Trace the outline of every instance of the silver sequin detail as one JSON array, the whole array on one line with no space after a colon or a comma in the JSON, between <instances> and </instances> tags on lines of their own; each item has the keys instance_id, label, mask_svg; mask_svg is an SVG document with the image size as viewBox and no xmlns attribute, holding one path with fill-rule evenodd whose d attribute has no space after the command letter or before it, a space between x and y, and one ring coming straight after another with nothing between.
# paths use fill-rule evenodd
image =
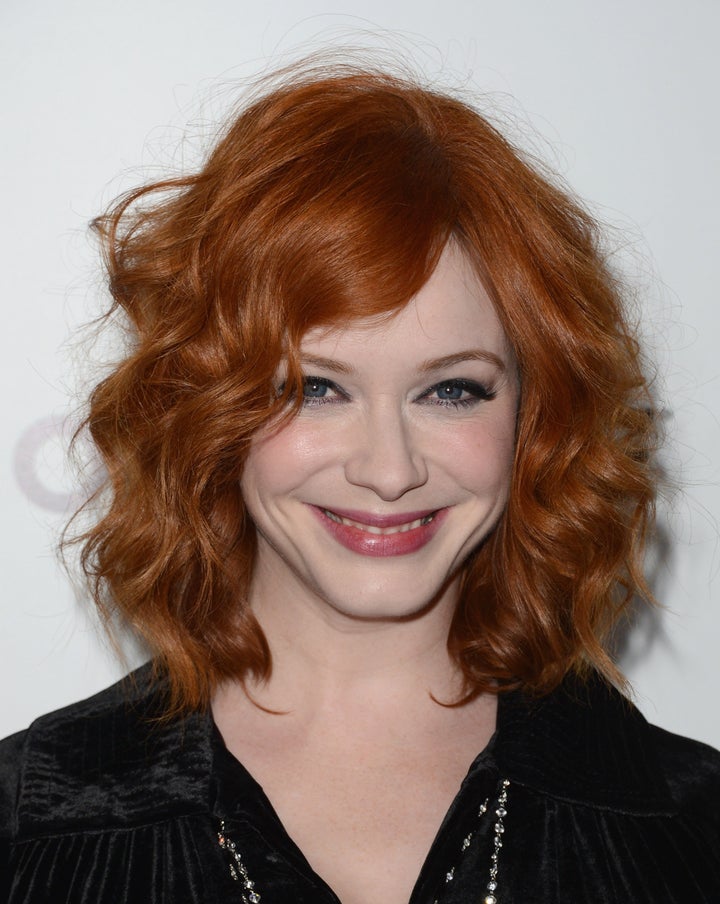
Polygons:
<instances>
[{"instance_id":1,"label":"silver sequin detail","mask_svg":"<svg viewBox=\"0 0 720 904\"><path fill-rule=\"evenodd\" d=\"M507 790L510 785L510 781L505 779L501 782L500 789L494 809L495 821L492 834L493 846L489 876L489 880L486 886L486 892L480 904L502 904L497 896L498 886L497 876L498 870L499 851L503 844L502 837L505 832L504 820L507 815ZM474 834L471 830L464 838L461 844L461 854L464 854L471 844ZM478 818L482 818L489 810L489 799L485 799L478 809ZM456 866L454 866L445 874L445 884L450 883L454 878ZM432 904L440 904L439 900L435 899Z\"/></svg>"},{"instance_id":2,"label":"silver sequin detail","mask_svg":"<svg viewBox=\"0 0 720 904\"><path fill-rule=\"evenodd\" d=\"M504 820L508 813L507 808L509 780L503 779L495 810L496 821L494 825L493 849L489 874L489 880L486 886L487 893L482 900L482 904L501 904L495 893L498 889L497 875L498 871L499 852L503 845L502 838L505 831ZM242 883L242 904L261 904L261 895L256 891L234 842L225 835L225 824L221 821L220 830L217 834L219 846L230 854L231 860L228 868L233 879ZM469 848L474 832L469 832L462 841L461 854ZM482 817L488 811L488 798L479 806L478 817ZM449 883L454 879L455 865L445 874L445 882ZM437 898L432 904L438 904Z\"/></svg>"},{"instance_id":3,"label":"silver sequin detail","mask_svg":"<svg viewBox=\"0 0 720 904\"><path fill-rule=\"evenodd\" d=\"M507 807L509 780L505 779L502 783L501 791L498 797L497 806L495 810L496 821L494 827L494 848L491 858L491 863L488 882L486 887L488 892L483 900L483 904L499 904L499 900L495 893L498 888L497 876L498 872L499 852L503 845L502 838L505 831L504 820L507 815Z\"/></svg>"},{"instance_id":4,"label":"silver sequin detail","mask_svg":"<svg viewBox=\"0 0 720 904\"><path fill-rule=\"evenodd\" d=\"M219 846L229 854L231 858L229 865L230 874L234 881L242 882L241 904L261 904L261 895L254 890L254 883L249 877L240 853L237 851L235 843L225 835L225 824L223 820L217 835Z\"/></svg>"}]
</instances>

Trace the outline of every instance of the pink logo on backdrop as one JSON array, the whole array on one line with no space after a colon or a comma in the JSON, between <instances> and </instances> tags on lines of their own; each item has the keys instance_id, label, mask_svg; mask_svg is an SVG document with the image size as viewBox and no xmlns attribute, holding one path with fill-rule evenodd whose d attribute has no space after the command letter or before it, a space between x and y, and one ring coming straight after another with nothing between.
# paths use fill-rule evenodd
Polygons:
<instances>
[{"instance_id":1,"label":"pink logo on backdrop","mask_svg":"<svg viewBox=\"0 0 720 904\"><path fill-rule=\"evenodd\" d=\"M14 454L14 472L19 487L28 500L47 511L69 514L81 505L85 497L73 479L67 454L70 442L77 425L71 418L50 415L38 420L27 427L16 443Z\"/></svg>"}]
</instances>

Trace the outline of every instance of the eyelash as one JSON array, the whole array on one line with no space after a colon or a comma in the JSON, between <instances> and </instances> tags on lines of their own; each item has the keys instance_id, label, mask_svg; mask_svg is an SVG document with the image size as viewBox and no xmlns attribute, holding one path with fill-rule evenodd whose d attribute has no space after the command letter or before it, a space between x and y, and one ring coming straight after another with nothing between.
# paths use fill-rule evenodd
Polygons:
<instances>
[{"instance_id":1,"label":"eyelash","mask_svg":"<svg viewBox=\"0 0 720 904\"><path fill-rule=\"evenodd\" d=\"M470 398L452 399L436 398L431 404L454 409L471 407L482 401L489 401L496 397L495 390L481 383L465 379L451 379L442 381L430 387L419 396L418 400L429 399L432 395L443 389L459 390L469 394Z\"/></svg>"},{"instance_id":2,"label":"eyelash","mask_svg":"<svg viewBox=\"0 0 720 904\"><path fill-rule=\"evenodd\" d=\"M334 391L340 398L331 398L329 399L324 396L306 396L303 391L303 405L306 407L329 404L349 398L333 381L322 377L308 376L303 378L303 390L305 390L308 386L313 385Z\"/></svg>"},{"instance_id":3,"label":"eyelash","mask_svg":"<svg viewBox=\"0 0 720 904\"><path fill-rule=\"evenodd\" d=\"M495 390L481 383L465 379L451 379L442 381L431 386L417 397L415 401L428 400L429 404L445 408L464 409L471 407L482 401L489 401L496 397ZM350 398L332 381L324 377L306 376L303 381L303 388L314 386L330 390L337 394L337 398L326 398L326 396L306 396L303 392L303 406L310 407L336 403ZM449 399L437 398L431 401L432 395L444 389L459 390L468 394L469 398Z\"/></svg>"}]
</instances>

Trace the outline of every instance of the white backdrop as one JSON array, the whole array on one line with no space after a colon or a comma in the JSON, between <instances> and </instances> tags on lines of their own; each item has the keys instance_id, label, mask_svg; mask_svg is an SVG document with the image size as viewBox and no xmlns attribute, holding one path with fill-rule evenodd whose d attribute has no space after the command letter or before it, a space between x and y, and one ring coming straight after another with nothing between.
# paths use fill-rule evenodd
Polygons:
<instances>
[{"instance_id":1,"label":"white backdrop","mask_svg":"<svg viewBox=\"0 0 720 904\"><path fill-rule=\"evenodd\" d=\"M86 604L76 598L52 553L73 486L63 463L63 422L73 405L85 354L68 343L75 328L98 310L99 282L86 224L113 196L171 161L193 156L193 139L235 94L234 82L272 64L280 52L327 42L340 30L364 29L363 43L386 43L385 28L431 72L442 69L492 95L494 106L525 122L526 141L539 145L534 130L548 142L543 152L601 217L621 230L625 260L642 297L647 336L664 376L662 390L672 442L666 455L670 476L683 488L661 507L670 540L658 567L657 590L668 609L640 623L622 659L642 708L654 722L720 746L720 709L713 702L720 691L718 540L720 446L717 278L720 194L720 119L717 115L719 4L714 0L510 0L503 4L481 0L367 0L360 2L292 0L271 4L199 0L5 0L0 11L0 62L2 101L2 336L1 535L3 594L0 612L0 667L3 681L0 736L22 727L34 716L100 689L124 671L97 632Z\"/></svg>"}]
</instances>

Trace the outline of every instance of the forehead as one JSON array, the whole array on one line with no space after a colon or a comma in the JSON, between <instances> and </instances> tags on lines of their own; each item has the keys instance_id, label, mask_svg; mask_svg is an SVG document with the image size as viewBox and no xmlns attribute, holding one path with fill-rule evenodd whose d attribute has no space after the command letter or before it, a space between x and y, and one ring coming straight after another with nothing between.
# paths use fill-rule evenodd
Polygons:
<instances>
[{"instance_id":1,"label":"forehead","mask_svg":"<svg viewBox=\"0 0 720 904\"><path fill-rule=\"evenodd\" d=\"M418 355L434 358L455 353L461 349L480 348L509 361L512 357L509 344L492 301L470 262L456 244L452 242L446 246L433 273L418 293L398 312L385 316L352 321L347 326L319 327L309 331L301 341L301 352L308 354L336 355L340 357L372 354L373 358L386 356L387 360L412 359Z\"/></svg>"}]
</instances>

